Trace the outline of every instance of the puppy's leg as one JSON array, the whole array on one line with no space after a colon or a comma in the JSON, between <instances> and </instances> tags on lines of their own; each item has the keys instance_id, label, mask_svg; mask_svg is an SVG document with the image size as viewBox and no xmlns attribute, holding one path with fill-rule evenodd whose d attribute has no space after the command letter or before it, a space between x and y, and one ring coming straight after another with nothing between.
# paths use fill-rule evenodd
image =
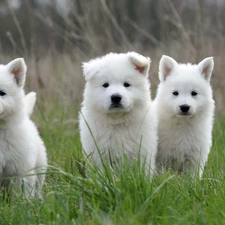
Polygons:
<instances>
[{"instance_id":1,"label":"puppy's leg","mask_svg":"<svg viewBox=\"0 0 225 225\"><path fill-rule=\"evenodd\" d=\"M34 197L35 190L36 176L36 175L31 174L33 175L29 174L26 176L16 176L9 178L11 177L6 178L2 184L1 184L7 191L11 196L15 196L19 194L19 195L24 193L27 198L31 198Z\"/></svg>"},{"instance_id":2,"label":"puppy's leg","mask_svg":"<svg viewBox=\"0 0 225 225\"><path fill-rule=\"evenodd\" d=\"M200 160L192 159L188 159L184 162L183 167L183 172L186 174L190 173L191 176L196 178L199 177L201 179L204 169L205 164L205 160L201 160L200 162Z\"/></svg>"}]
</instances>

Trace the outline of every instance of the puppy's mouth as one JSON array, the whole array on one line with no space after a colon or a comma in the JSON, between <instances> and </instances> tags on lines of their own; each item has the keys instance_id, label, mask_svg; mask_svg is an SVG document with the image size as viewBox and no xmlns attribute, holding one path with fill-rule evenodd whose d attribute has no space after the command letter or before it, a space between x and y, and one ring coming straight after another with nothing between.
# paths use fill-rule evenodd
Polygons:
<instances>
[{"instance_id":1,"label":"puppy's mouth","mask_svg":"<svg viewBox=\"0 0 225 225\"><path fill-rule=\"evenodd\" d=\"M181 117L192 117L190 116L194 115L189 112L179 112L177 115Z\"/></svg>"},{"instance_id":2,"label":"puppy's mouth","mask_svg":"<svg viewBox=\"0 0 225 225\"><path fill-rule=\"evenodd\" d=\"M120 111L124 109L123 105L119 103L112 103L109 108L110 111Z\"/></svg>"}]
</instances>

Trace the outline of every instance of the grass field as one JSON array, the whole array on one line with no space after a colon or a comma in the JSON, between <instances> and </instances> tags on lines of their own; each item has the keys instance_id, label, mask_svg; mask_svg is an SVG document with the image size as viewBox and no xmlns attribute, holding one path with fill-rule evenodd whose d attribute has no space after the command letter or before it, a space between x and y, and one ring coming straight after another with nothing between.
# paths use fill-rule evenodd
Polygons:
<instances>
[{"instance_id":1,"label":"grass field","mask_svg":"<svg viewBox=\"0 0 225 225\"><path fill-rule=\"evenodd\" d=\"M225 165L225 140L224 135L225 119L221 117L216 118L213 147L202 180L195 180L188 176L179 176L169 172L161 177L154 177L152 181L145 177L143 171L138 167L138 163L132 167L128 163L115 174L107 165L103 174L98 169L85 166L84 159L81 154L76 114L78 107L74 106L62 108L53 104L48 104L48 107L37 103L33 117L37 124L41 134L45 141L47 147L50 167L47 176L46 183L43 189L43 199L31 200L27 200L19 195L9 200L2 197L0 208L0 223L5 225L10 224L22 225L29 224L103 224L105 225L110 224L183 224L224 224L225 218L225 181L224 177Z\"/></svg>"}]
</instances>

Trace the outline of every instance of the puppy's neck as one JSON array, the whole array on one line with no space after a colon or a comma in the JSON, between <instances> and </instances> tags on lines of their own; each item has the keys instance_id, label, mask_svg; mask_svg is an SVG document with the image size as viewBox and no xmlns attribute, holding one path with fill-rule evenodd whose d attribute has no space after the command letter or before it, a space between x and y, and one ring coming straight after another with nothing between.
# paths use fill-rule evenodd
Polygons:
<instances>
[{"instance_id":1,"label":"puppy's neck","mask_svg":"<svg viewBox=\"0 0 225 225\"><path fill-rule=\"evenodd\" d=\"M106 120L108 124L113 125L111 126L116 126L120 125L127 126L130 124L131 120L129 113L109 113L111 114L106 114L107 120Z\"/></svg>"},{"instance_id":2,"label":"puppy's neck","mask_svg":"<svg viewBox=\"0 0 225 225\"><path fill-rule=\"evenodd\" d=\"M19 124L27 117L29 116L27 114L26 116L25 109L21 109L23 110L20 110L9 115L2 117L0 117L0 130L11 129L13 129Z\"/></svg>"}]
</instances>

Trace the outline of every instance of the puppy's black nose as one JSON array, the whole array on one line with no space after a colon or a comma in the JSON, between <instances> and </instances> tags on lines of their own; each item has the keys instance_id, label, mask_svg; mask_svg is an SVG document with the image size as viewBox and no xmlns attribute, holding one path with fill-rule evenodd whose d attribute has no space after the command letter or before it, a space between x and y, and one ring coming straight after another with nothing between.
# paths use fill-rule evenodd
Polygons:
<instances>
[{"instance_id":1,"label":"puppy's black nose","mask_svg":"<svg viewBox=\"0 0 225 225\"><path fill-rule=\"evenodd\" d=\"M180 106L180 110L185 113L189 111L190 107L189 105L185 104Z\"/></svg>"},{"instance_id":2,"label":"puppy's black nose","mask_svg":"<svg viewBox=\"0 0 225 225\"><path fill-rule=\"evenodd\" d=\"M120 103L120 102L122 98L123 97L119 94L113 94L111 97L112 104L113 103Z\"/></svg>"}]
</instances>

